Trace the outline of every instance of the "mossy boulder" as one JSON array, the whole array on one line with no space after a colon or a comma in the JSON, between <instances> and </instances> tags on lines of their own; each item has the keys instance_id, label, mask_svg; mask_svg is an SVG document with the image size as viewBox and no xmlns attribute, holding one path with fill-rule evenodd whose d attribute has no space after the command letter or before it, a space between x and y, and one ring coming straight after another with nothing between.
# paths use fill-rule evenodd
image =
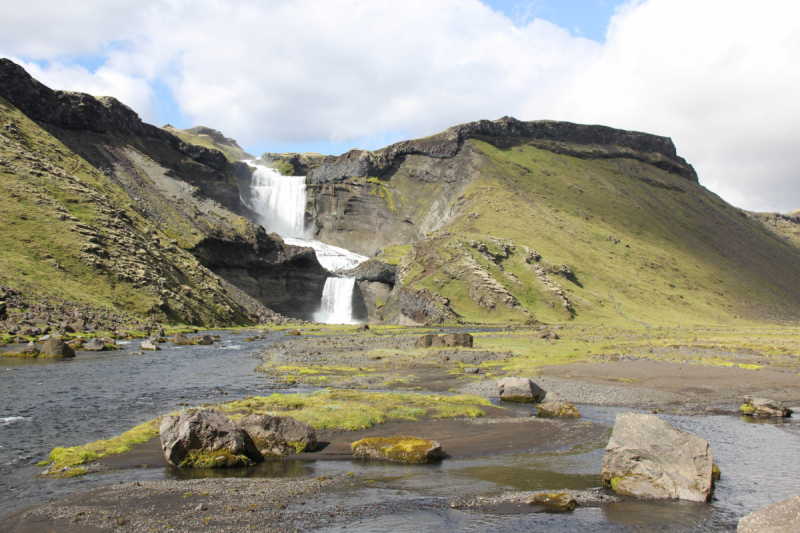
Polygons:
<instances>
[{"instance_id":1,"label":"mossy boulder","mask_svg":"<svg viewBox=\"0 0 800 533\"><path fill-rule=\"evenodd\" d=\"M191 340L187 337L181 333L176 333L173 337L172 341L174 345L188 345L192 344Z\"/></svg>"},{"instance_id":2,"label":"mossy boulder","mask_svg":"<svg viewBox=\"0 0 800 533\"><path fill-rule=\"evenodd\" d=\"M576 407L572 404L564 402L550 402L536 405L537 413L537 418L580 418L581 416Z\"/></svg>"},{"instance_id":3,"label":"mossy boulder","mask_svg":"<svg viewBox=\"0 0 800 533\"><path fill-rule=\"evenodd\" d=\"M569 512L574 511L577 506L576 500L569 493L540 493L526 500L526 503L533 506L542 507L551 512Z\"/></svg>"},{"instance_id":4,"label":"mossy boulder","mask_svg":"<svg viewBox=\"0 0 800 533\"><path fill-rule=\"evenodd\" d=\"M199 345L213 345L214 341L211 335L206 334L195 337L191 339L192 344Z\"/></svg>"},{"instance_id":5,"label":"mossy boulder","mask_svg":"<svg viewBox=\"0 0 800 533\"><path fill-rule=\"evenodd\" d=\"M33 341L29 341L28 343L24 345L2 353L3 356L18 357L37 357L39 354L39 350Z\"/></svg>"},{"instance_id":6,"label":"mossy boulder","mask_svg":"<svg viewBox=\"0 0 800 533\"><path fill-rule=\"evenodd\" d=\"M353 443L351 447L354 457L360 457L399 463L420 464L440 461L445 457L441 444L435 441L423 439L411 436L398 436L385 438L366 438Z\"/></svg>"},{"instance_id":7,"label":"mossy boulder","mask_svg":"<svg viewBox=\"0 0 800 533\"><path fill-rule=\"evenodd\" d=\"M776 400L746 396L740 410L743 415L759 418L782 418L791 416L792 410L787 408L780 402Z\"/></svg>"},{"instance_id":8,"label":"mossy boulder","mask_svg":"<svg viewBox=\"0 0 800 533\"><path fill-rule=\"evenodd\" d=\"M82 344L82 349L88 351L108 351L107 344L103 339L97 338L92 338Z\"/></svg>"},{"instance_id":9,"label":"mossy boulder","mask_svg":"<svg viewBox=\"0 0 800 533\"><path fill-rule=\"evenodd\" d=\"M290 331L285 334L287 336L300 336L301 334L301 332L300 331L295 329Z\"/></svg>"},{"instance_id":10,"label":"mossy boulder","mask_svg":"<svg viewBox=\"0 0 800 533\"><path fill-rule=\"evenodd\" d=\"M263 462L264 458L247 432L236 426L233 420L219 412L213 409L187 412L179 416L168 416L162 420L159 430L160 439L166 459L171 465L181 467L199 467L218 468L240 466Z\"/></svg>"}]
</instances>

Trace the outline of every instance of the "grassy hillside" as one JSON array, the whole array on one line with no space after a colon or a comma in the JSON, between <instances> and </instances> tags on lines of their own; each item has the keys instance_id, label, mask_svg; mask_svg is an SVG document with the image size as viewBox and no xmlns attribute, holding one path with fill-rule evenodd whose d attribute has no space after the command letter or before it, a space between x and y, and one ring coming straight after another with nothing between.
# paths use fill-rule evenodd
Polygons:
<instances>
[{"instance_id":1,"label":"grassy hillside","mask_svg":"<svg viewBox=\"0 0 800 533\"><path fill-rule=\"evenodd\" d=\"M162 128L176 136L178 136L183 142L221 151L231 162L246 159L254 159L254 156L244 151L235 140L226 138L219 132L201 126L182 130L167 125Z\"/></svg>"},{"instance_id":2,"label":"grassy hillside","mask_svg":"<svg viewBox=\"0 0 800 533\"><path fill-rule=\"evenodd\" d=\"M464 192L458 215L399 260L402 283L435 291L450 299L452 308L466 321L496 322L555 321L571 320L620 325L663 325L736 323L751 320L796 320L800 290L800 249L739 209L733 207L697 183L634 159L580 159L541 149L522 139L485 138L467 141L486 158L475 181Z\"/></svg>"},{"instance_id":3,"label":"grassy hillside","mask_svg":"<svg viewBox=\"0 0 800 533\"><path fill-rule=\"evenodd\" d=\"M106 176L6 101L0 98L0 192L5 201L0 213L0 285L24 288L44 298L54 297L164 321L200 324L252 323L245 311L232 297L234 291L177 244L176 237L190 244L200 238L194 228L182 228L177 220L189 216L204 221L201 213L178 197L180 190L172 196L174 205L147 201L157 193L146 173L134 161L156 165L144 155L112 138L105 139L103 146L138 185L129 192L116 180ZM86 140L75 132L72 141L79 143ZM166 219L162 214L173 211L175 220ZM181 214L181 208L192 211L191 215Z\"/></svg>"}]
</instances>

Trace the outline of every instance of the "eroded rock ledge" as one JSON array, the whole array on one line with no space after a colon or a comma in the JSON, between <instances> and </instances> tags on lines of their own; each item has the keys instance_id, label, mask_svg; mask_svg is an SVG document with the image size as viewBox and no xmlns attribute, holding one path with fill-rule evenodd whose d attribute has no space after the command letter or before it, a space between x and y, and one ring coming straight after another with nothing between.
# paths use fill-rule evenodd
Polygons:
<instances>
[{"instance_id":1,"label":"eroded rock ledge","mask_svg":"<svg viewBox=\"0 0 800 533\"><path fill-rule=\"evenodd\" d=\"M644 133L617 129L596 125L585 125L547 120L524 122L508 116L493 121L483 120L455 126L433 136L393 144L379 151L352 150L338 157L326 157L319 167L310 169L308 176L310 182L318 184L355 177L372 176L379 177L385 174L404 156L418 154L440 159L452 158L458 153L464 141L471 138L520 138L534 140L538 147L555 152L586 159L603 158L634 158L695 182L699 180L693 167L677 154L671 138Z\"/></svg>"}]
</instances>

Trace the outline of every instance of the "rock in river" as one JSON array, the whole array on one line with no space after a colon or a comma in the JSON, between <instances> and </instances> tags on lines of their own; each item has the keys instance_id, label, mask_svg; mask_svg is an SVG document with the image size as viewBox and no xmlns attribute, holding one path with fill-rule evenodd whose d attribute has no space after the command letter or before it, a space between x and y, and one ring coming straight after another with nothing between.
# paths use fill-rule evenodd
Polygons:
<instances>
[{"instance_id":1,"label":"rock in river","mask_svg":"<svg viewBox=\"0 0 800 533\"><path fill-rule=\"evenodd\" d=\"M543 401L547 393L528 378L522 378L508 377L498 381L498 391L501 401L520 403L533 403Z\"/></svg>"},{"instance_id":2,"label":"rock in river","mask_svg":"<svg viewBox=\"0 0 800 533\"><path fill-rule=\"evenodd\" d=\"M83 350L90 351L102 351L106 350L106 346L104 341L99 338L91 338L83 344Z\"/></svg>"},{"instance_id":3,"label":"rock in river","mask_svg":"<svg viewBox=\"0 0 800 533\"><path fill-rule=\"evenodd\" d=\"M173 466L186 467L208 467L213 468L243 466L265 461L247 432L236 426L233 420L215 410L201 410L199 411L190 411L179 416L164 417L160 426L160 437L163 451L168 462Z\"/></svg>"},{"instance_id":4,"label":"rock in river","mask_svg":"<svg viewBox=\"0 0 800 533\"><path fill-rule=\"evenodd\" d=\"M289 416L274 416L259 414L253 414L244 417L237 422L237 426L247 432L263 455L280 455L285 456L291 454L315 451L317 442L315 429L309 423L297 420Z\"/></svg>"},{"instance_id":5,"label":"rock in river","mask_svg":"<svg viewBox=\"0 0 800 533\"><path fill-rule=\"evenodd\" d=\"M161 350L156 340L149 339L144 341L140 345L140 349L143 350L156 351Z\"/></svg>"},{"instance_id":6,"label":"rock in river","mask_svg":"<svg viewBox=\"0 0 800 533\"><path fill-rule=\"evenodd\" d=\"M779 418L791 416L792 411L784 406L781 402L775 400L746 396L744 399L744 404L739 408L743 415L752 416L758 418L769 418L774 417Z\"/></svg>"},{"instance_id":7,"label":"rock in river","mask_svg":"<svg viewBox=\"0 0 800 533\"><path fill-rule=\"evenodd\" d=\"M75 357L75 351L69 346L61 340L51 336L39 349L39 357L58 358L68 358Z\"/></svg>"},{"instance_id":8,"label":"rock in river","mask_svg":"<svg viewBox=\"0 0 800 533\"><path fill-rule=\"evenodd\" d=\"M183 334L181 333L176 333L173 337L172 341L174 345L188 345L192 344L191 340Z\"/></svg>"},{"instance_id":9,"label":"rock in river","mask_svg":"<svg viewBox=\"0 0 800 533\"><path fill-rule=\"evenodd\" d=\"M751 513L740 519L737 529L737 533L795 533L800 532L800 495L796 495L790 498L768 505L761 509Z\"/></svg>"},{"instance_id":10,"label":"rock in river","mask_svg":"<svg viewBox=\"0 0 800 533\"><path fill-rule=\"evenodd\" d=\"M542 418L580 418L581 416L576 407L572 404L564 402L550 402L548 403L539 404L536 406L537 412L537 417Z\"/></svg>"},{"instance_id":11,"label":"rock in river","mask_svg":"<svg viewBox=\"0 0 800 533\"><path fill-rule=\"evenodd\" d=\"M432 339L432 346L437 347L473 347L473 336L468 333L451 333L441 336L437 336Z\"/></svg>"},{"instance_id":12,"label":"rock in river","mask_svg":"<svg viewBox=\"0 0 800 533\"><path fill-rule=\"evenodd\" d=\"M212 345L214 341L211 335L206 334L191 338L192 344L199 345Z\"/></svg>"},{"instance_id":13,"label":"rock in river","mask_svg":"<svg viewBox=\"0 0 800 533\"><path fill-rule=\"evenodd\" d=\"M354 457L361 457L387 461L415 464L427 463L442 460L444 456L443 448L438 442L409 436L400 436L385 438L368 438L357 441L351 445Z\"/></svg>"},{"instance_id":14,"label":"rock in river","mask_svg":"<svg viewBox=\"0 0 800 533\"><path fill-rule=\"evenodd\" d=\"M569 493L554 493L556 494L540 493L526 500L526 503L533 506L542 507L550 511L565 512L573 511L578 506L576 501Z\"/></svg>"},{"instance_id":15,"label":"rock in river","mask_svg":"<svg viewBox=\"0 0 800 533\"><path fill-rule=\"evenodd\" d=\"M680 499L704 502L710 499L714 486L713 455L706 440L689 433L675 428L665 421L653 415L633 413L619 413L602 462L602 476L605 484L609 485L618 493L644 497L666 499Z\"/></svg>"}]
</instances>

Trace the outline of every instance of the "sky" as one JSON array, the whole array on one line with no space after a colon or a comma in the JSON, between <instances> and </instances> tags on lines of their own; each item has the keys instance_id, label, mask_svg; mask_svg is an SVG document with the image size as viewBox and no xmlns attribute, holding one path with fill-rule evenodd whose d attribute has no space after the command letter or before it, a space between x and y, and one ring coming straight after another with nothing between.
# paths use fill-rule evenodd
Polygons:
<instances>
[{"instance_id":1,"label":"sky","mask_svg":"<svg viewBox=\"0 0 800 533\"><path fill-rule=\"evenodd\" d=\"M49 87L114 96L135 110L147 122L184 128L200 124L220 130L252 153L294 151L339 154L353 147L375 149L401 140L429 135L459 123L510 115L522 120L561 120L641 131L672 137L679 154L696 167L701 183L735 205L749 210L786 212L800 208L800 2L793 0L507 0L133 0L73 0L69 2L0 0L0 56L12 59Z\"/></svg>"}]
</instances>

